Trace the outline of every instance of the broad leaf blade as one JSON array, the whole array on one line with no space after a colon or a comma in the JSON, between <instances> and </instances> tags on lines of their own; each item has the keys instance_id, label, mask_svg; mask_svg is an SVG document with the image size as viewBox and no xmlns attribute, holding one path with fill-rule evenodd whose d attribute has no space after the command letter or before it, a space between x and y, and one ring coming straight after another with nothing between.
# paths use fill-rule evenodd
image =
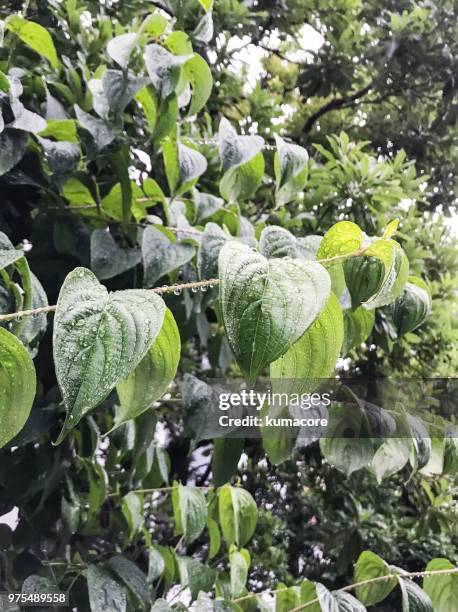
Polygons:
<instances>
[{"instance_id":1,"label":"broad leaf blade","mask_svg":"<svg viewBox=\"0 0 458 612\"><path fill-rule=\"evenodd\" d=\"M9 442L23 427L29 416L35 395L36 387L36 378L35 369L31 358L22 343L12 334L0 327L0 448Z\"/></svg>"},{"instance_id":2,"label":"broad leaf blade","mask_svg":"<svg viewBox=\"0 0 458 612\"><path fill-rule=\"evenodd\" d=\"M156 294L142 290L127 290L110 294L97 280L93 273L83 268L77 268L68 275L62 287L58 300L54 324L54 358L57 377L67 411L67 417L58 442L75 426L84 415L101 402L120 381L127 377L143 358L154 341L162 325L165 309L164 301Z\"/></svg>"},{"instance_id":3,"label":"broad leaf blade","mask_svg":"<svg viewBox=\"0 0 458 612\"><path fill-rule=\"evenodd\" d=\"M285 353L288 349L306 330L313 322L322 310L330 294L330 278L325 269L316 262L307 262L296 259L278 259L268 260L245 245L233 241L224 245L219 256L220 294L223 319L230 346L241 368L252 379L265 367Z\"/></svg>"},{"instance_id":4,"label":"broad leaf blade","mask_svg":"<svg viewBox=\"0 0 458 612\"><path fill-rule=\"evenodd\" d=\"M120 399L121 407L115 422L115 427L131 419L135 418L150 408L156 400L164 394L176 373L180 356L181 347L179 331L171 311L167 309L161 330L153 344L143 359L127 378L117 385L117 391Z\"/></svg>"}]
</instances>

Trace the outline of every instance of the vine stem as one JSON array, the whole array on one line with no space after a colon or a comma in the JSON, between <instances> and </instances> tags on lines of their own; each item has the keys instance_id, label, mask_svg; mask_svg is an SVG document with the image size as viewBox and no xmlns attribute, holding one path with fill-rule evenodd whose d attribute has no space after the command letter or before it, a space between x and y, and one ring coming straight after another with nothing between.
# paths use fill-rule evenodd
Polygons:
<instances>
[{"instance_id":1,"label":"vine stem","mask_svg":"<svg viewBox=\"0 0 458 612\"><path fill-rule=\"evenodd\" d=\"M433 576L454 574L458 573L458 567L452 569L436 570L412 572L403 572L399 574L389 574L372 578L354 583L337 590L349 592L352 591L359 587L374 583L386 581L398 578L409 578L407 579ZM298 612L320 602L318 598L315 598L290 610L290 612ZM233 600L234 603L247 600L258 595L257 593L251 593ZM271 595L288 590L288 587L270 591Z\"/></svg>"},{"instance_id":2,"label":"vine stem","mask_svg":"<svg viewBox=\"0 0 458 612\"><path fill-rule=\"evenodd\" d=\"M212 287L219 284L219 279L210 279L208 280L198 281L179 284L167 285L150 289L150 291L158 294L162 294L181 291L188 289L198 289L204 287ZM49 305L49 306L26 310L0 315L0 322L5 321L11 321L15 319L20 319L27 316L51 313L56 310L56 305Z\"/></svg>"},{"instance_id":3,"label":"vine stem","mask_svg":"<svg viewBox=\"0 0 458 612\"><path fill-rule=\"evenodd\" d=\"M150 289L153 293L161 294L170 293L175 291L180 292L187 289L198 289L204 287L213 287L219 284L219 279L207 279L209 280L196 281L187 283L167 285ZM56 311L56 305L51 305L32 309L23 310L17 312L0 315L0 322L5 322L33 315L46 314ZM318 260L318 262L324 266L332 265L341 261L351 258L363 255L366 249L361 249L349 254L339 255L325 259ZM173 230L189 233L187 229L179 230L173 227Z\"/></svg>"},{"instance_id":4,"label":"vine stem","mask_svg":"<svg viewBox=\"0 0 458 612\"><path fill-rule=\"evenodd\" d=\"M136 489L129 491L129 493L140 494L146 494L158 492L170 492L174 490L174 486L170 486L166 487L153 488L141 489ZM209 490L213 488L212 486L193 486L193 488L204 490ZM107 498L111 497L115 497L120 494L117 492L113 492L106 495Z\"/></svg>"}]
</instances>

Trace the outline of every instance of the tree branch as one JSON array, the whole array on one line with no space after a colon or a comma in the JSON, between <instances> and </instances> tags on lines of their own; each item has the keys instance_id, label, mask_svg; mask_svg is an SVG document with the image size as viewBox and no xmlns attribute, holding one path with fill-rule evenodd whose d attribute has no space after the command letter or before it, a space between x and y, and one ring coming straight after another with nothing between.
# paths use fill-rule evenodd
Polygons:
<instances>
[{"instance_id":1,"label":"tree branch","mask_svg":"<svg viewBox=\"0 0 458 612\"><path fill-rule=\"evenodd\" d=\"M351 106L354 106L357 102L359 98L363 97L371 90L373 83L371 83L352 94L351 96L339 98L334 98L320 108L309 117L305 123L303 128L303 132L308 133L316 122L324 115L332 111Z\"/></svg>"}]
</instances>

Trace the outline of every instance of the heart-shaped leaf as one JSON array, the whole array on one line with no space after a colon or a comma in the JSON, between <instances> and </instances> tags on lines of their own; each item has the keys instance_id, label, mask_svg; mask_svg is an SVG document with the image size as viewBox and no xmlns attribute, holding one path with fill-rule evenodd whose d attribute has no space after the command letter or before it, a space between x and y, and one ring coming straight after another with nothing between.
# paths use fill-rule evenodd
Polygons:
<instances>
[{"instance_id":1,"label":"heart-shaped leaf","mask_svg":"<svg viewBox=\"0 0 458 612\"><path fill-rule=\"evenodd\" d=\"M393 302L402 292L408 280L409 268L409 262L403 250L397 242L391 239L382 239L376 240L365 249L365 255L378 258L382 263L384 267L384 273L383 278L375 294L363 304L364 308L372 309L387 305Z\"/></svg>"},{"instance_id":2,"label":"heart-shaped leaf","mask_svg":"<svg viewBox=\"0 0 458 612\"><path fill-rule=\"evenodd\" d=\"M228 546L235 544L240 547L247 543L252 536L256 527L258 516L258 512L256 504L250 493L244 489L227 484L218 489L218 507L219 519L224 539Z\"/></svg>"},{"instance_id":3,"label":"heart-shaped leaf","mask_svg":"<svg viewBox=\"0 0 458 612\"><path fill-rule=\"evenodd\" d=\"M222 167L224 171L240 166L246 163L256 156L262 149L264 145L264 138L254 135L247 135L239 136L236 131L227 119L222 118L220 123L218 137L220 155L222 163Z\"/></svg>"},{"instance_id":4,"label":"heart-shaped leaf","mask_svg":"<svg viewBox=\"0 0 458 612\"><path fill-rule=\"evenodd\" d=\"M402 612L435 612L430 598L421 588L421 587L412 580L408 578L402 578L402 573L399 579L399 584L401 588L402 596Z\"/></svg>"},{"instance_id":5,"label":"heart-shaped leaf","mask_svg":"<svg viewBox=\"0 0 458 612\"><path fill-rule=\"evenodd\" d=\"M160 98L164 99L174 92L178 84L181 72L181 66L194 57L190 54L182 55L174 55L160 45L154 43L147 46L145 52L145 60L146 66L151 82Z\"/></svg>"},{"instance_id":6,"label":"heart-shaped leaf","mask_svg":"<svg viewBox=\"0 0 458 612\"><path fill-rule=\"evenodd\" d=\"M287 230L279 226L268 226L263 229L260 238L260 250L263 255L268 258L297 257L307 259L315 259L315 255L311 256L310 249L305 248L297 238Z\"/></svg>"},{"instance_id":7,"label":"heart-shaped leaf","mask_svg":"<svg viewBox=\"0 0 458 612\"><path fill-rule=\"evenodd\" d=\"M136 266L141 260L142 256L140 248L136 246L127 248L123 248L118 245L110 232L105 230L100 229L92 231L91 238L91 268L99 279L107 279L118 275Z\"/></svg>"},{"instance_id":8,"label":"heart-shaped leaf","mask_svg":"<svg viewBox=\"0 0 458 612\"><path fill-rule=\"evenodd\" d=\"M328 273L319 263L287 258L269 260L241 243L231 241L224 245L219 256L220 297L224 324L229 343L240 367L250 378L254 378L263 368L283 355L294 342L298 340L321 312L329 296L331 283Z\"/></svg>"},{"instance_id":9,"label":"heart-shaped leaf","mask_svg":"<svg viewBox=\"0 0 458 612\"><path fill-rule=\"evenodd\" d=\"M0 231L0 271L20 259L24 256L24 251L15 249L13 245L9 239L4 233Z\"/></svg>"},{"instance_id":10,"label":"heart-shaped leaf","mask_svg":"<svg viewBox=\"0 0 458 612\"><path fill-rule=\"evenodd\" d=\"M125 69L128 64L130 56L134 48L140 41L140 37L139 33L126 33L112 39L108 42L107 49L108 54L121 68Z\"/></svg>"},{"instance_id":11,"label":"heart-shaped leaf","mask_svg":"<svg viewBox=\"0 0 458 612\"><path fill-rule=\"evenodd\" d=\"M172 496L175 524L175 534L184 534L185 543L190 543L197 539L205 527L207 519L207 506L205 497L201 490L195 487L185 486L179 484L174 486Z\"/></svg>"},{"instance_id":12,"label":"heart-shaped leaf","mask_svg":"<svg viewBox=\"0 0 458 612\"><path fill-rule=\"evenodd\" d=\"M356 589L356 593L359 599L366 605L371 606L385 599L395 587L398 581L396 574L392 572L389 565L380 557L372 551L363 551L360 555L355 565L355 572L354 577L356 583L367 581L383 576L393 574L393 578L385 581L371 582L360 586Z\"/></svg>"},{"instance_id":13,"label":"heart-shaped leaf","mask_svg":"<svg viewBox=\"0 0 458 612\"><path fill-rule=\"evenodd\" d=\"M409 282L407 283L403 292L392 304L392 316L399 336L413 330L421 324L428 315L431 309L431 297L427 286L421 279L414 277L410 277Z\"/></svg>"},{"instance_id":14,"label":"heart-shaped leaf","mask_svg":"<svg viewBox=\"0 0 458 612\"><path fill-rule=\"evenodd\" d=\"M62 440L71 428L75 426L84 415L100 403L121 380L125 379L144 357L156 338L162 326L166 305L157 294L143 290L129 290L110 293L98 281L92 272L84 268L76 268L66 278L59 294L54 324L54 358L57 377L67 411L66 421L57 442Z\"/></svg>"},{"instance_id":15,"label":"heart-shaped leaf","mask_svg":"<svg viewBox=\"0 0 458 612\"><path fill-rule=\"evenodd\" d=\"M308 161L309 157L307 152L304 148L294 144L288 143L276 134L275 137L277 149L274 163L275 167L276 187L275 199L277 206L284 205L292 200L304 189L307 178L308 170Z\"/></svg>"},{"instance_id":16,"label":"heart-shaped leaf","mask_svg":"<svg viewBox=\"0 0 458 612\"><path fill-rule=\"evenodd\" d=\"M184 74L191 84L192 90L192 96L188 114L190 116L197 114L205 105L212 91L213 80L211 71L206 61L199 54L195 54L184 66L183 70ZM211 24L211 14L205 18L207 24L209 18Z\"/></svg>"},{"instance_id":17,"label":"heart-shaped leaf","mask_svg":"<svg viewBox=\"0 0 458 612\"><path fill-rule=\"evenodd\" d=\"M171 312L167 308L161 330L153 344L143 359L127 378L117 385L117 390L120 400L121 408L116 418L115 427L131 419L135 418L150 408L156 400L164 394L176 373L180 357L181 345L179 332L174 318Z\"/></svg>"},{"instance_id":18,"label":"heart-shaped leaf","mask_svg":"<svg viewBox=\"0 0 458 612\"><path fill-rule=\"evenodd\" d=\"M0 448L9 442L23 427L29 416L35 395L36 387L36 377L35 370L32 360L24 346L13 334L0 327Z\"/></svg>"},{"instance_id":19,"label":"heart-shaped leaf","mask_svg":"<svg viewBox=\"0 0 458 612\"><path fill-rule=\"evenodd\" d=\"M202 238L198 254L198 266L199 276L202 280L215 278L218 274L218 260L220 251L225 243L233 238L221 229L216 223L210 222L205 225L205 229Z\"/></svg>"},{"instance_id":20,"label":"heart-shaped leaf","mask_svg":"<svg viewBox=\"0 0 458 612\"><path fill-rule=\"evenodd\" d=\"M317 582L316 587L317 596L321 607L322 612L366 612L366 608L352 595L344 590L330 591L323 585Z\"/></svg>"},{"instance_id":21,"label":"heart-shaped leaf","mask_svg":"<svg viewBox=\"0 0 458 612\"><path fill-rule=\"evenodd\" d=\"M344 328L342 311L335 295L331 293L326 305L315 321L307 330L289 349L284 355L270 365L270 376L272 380L273 387L280 392L285 391L292 393L311 393L320 382L320 379L328 378L335 369L344 338Z\"/></svg>"},{"instance_id":22,"label":"heart-shaped leaf","mask_svg":"<svg viewBox=\"0 0 458 612\"><path fill-rule=\"evenodd\" d=\"M179 195L191 189L197 180L207 169L207 162L205 157L196 150L172 139L168 139L163 145L163 152L166 174L171 195Z\"/></svg>"},{"instance_id":23,"label":"heart-shaped leaf","mask_svg":"<svg viewBox=\"0 0 458 612\"><path fill-rule=\"evenodd\" d=\"M352 311L348 310L344 312L344 321L345 337L343 345L343 355L347 354L349 350L362 344L368 337L372 331L375 320L375 315L374 311L369 311L360 306L355 310Z\"/></svg>"},{"instance_id":24,"label":"heart-shaped leaf","mask_svg":"<svg viewBox=\"0 0 458 612\"><path fill-rule=\"evenodd\" d=\"M431 599L433 604L433 609L438 612L455 612L458 593L458 573L450 574L445 573L441 575L431 576L426 576L423 581L423 587L425 591ZM428 563L425 571L444 571L457 569L455 565L445 558L435 558Z\"/></svg>"},{"instance_id":25,"label":"heart-shaped leaf","mask_svg":"<svg viewBox=\"0 0 458 612\"><path fill-rule=\"evenodd\" d=\"M142 250L145 273L144 274L144 286L148 287L152 287L159 278L172 271L178 268L190 260L195 255L195 249L192 245L176 241L175 237L169 232L170 238L156 227L147 227L143 233L142 246Z\"/></svg>"},{"instance_id":26,"label":"heart-shaped leaf","mask_svg":"<svg viewBox=\"0 0 458 612\"><path fill-rule=\"evenodd\" d=\"M237 202L251 198L258 188L261 183L264 173L265 164L262 152L260 152L243 165L232 167L225 173L220 182L220 193L225 200L229 202Z\"/></svg>"}]
</instances>

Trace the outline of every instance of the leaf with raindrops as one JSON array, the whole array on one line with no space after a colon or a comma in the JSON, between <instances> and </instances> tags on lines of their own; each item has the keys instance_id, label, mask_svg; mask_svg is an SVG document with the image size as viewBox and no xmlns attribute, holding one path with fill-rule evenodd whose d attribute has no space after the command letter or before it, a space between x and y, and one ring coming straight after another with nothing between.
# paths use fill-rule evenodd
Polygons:
<instances>
[{"instance_id":1,"label":"leaf with raindrops","mask_svg":"<svg viewBox=\"0 0 458 612\"><path fill-rule=\"evenodd\" d=\"M112 389L132 372L147 353L161 329L165 312L165 303L156 293L144 290L128 290L109 293L92 272L84 268L76 268L67 277L62 287L57 304L54 327L54 358L57 376L67 413L64 427L58 439L59 443L84 415L106 398Z\"/></svg>"},{"instance_id":2,"label":"leaf with raindrops","mask_svg":"<svg viewBox=\"0 0 458 612\"><path fill-rule=\"evenodd\" d=\"M0 328L0 448L9 442L23 427L30 413L36 390L36 377L35 370L32 360L24 346L15 336L5 329Z\"/></svg>"}]
</instances>

